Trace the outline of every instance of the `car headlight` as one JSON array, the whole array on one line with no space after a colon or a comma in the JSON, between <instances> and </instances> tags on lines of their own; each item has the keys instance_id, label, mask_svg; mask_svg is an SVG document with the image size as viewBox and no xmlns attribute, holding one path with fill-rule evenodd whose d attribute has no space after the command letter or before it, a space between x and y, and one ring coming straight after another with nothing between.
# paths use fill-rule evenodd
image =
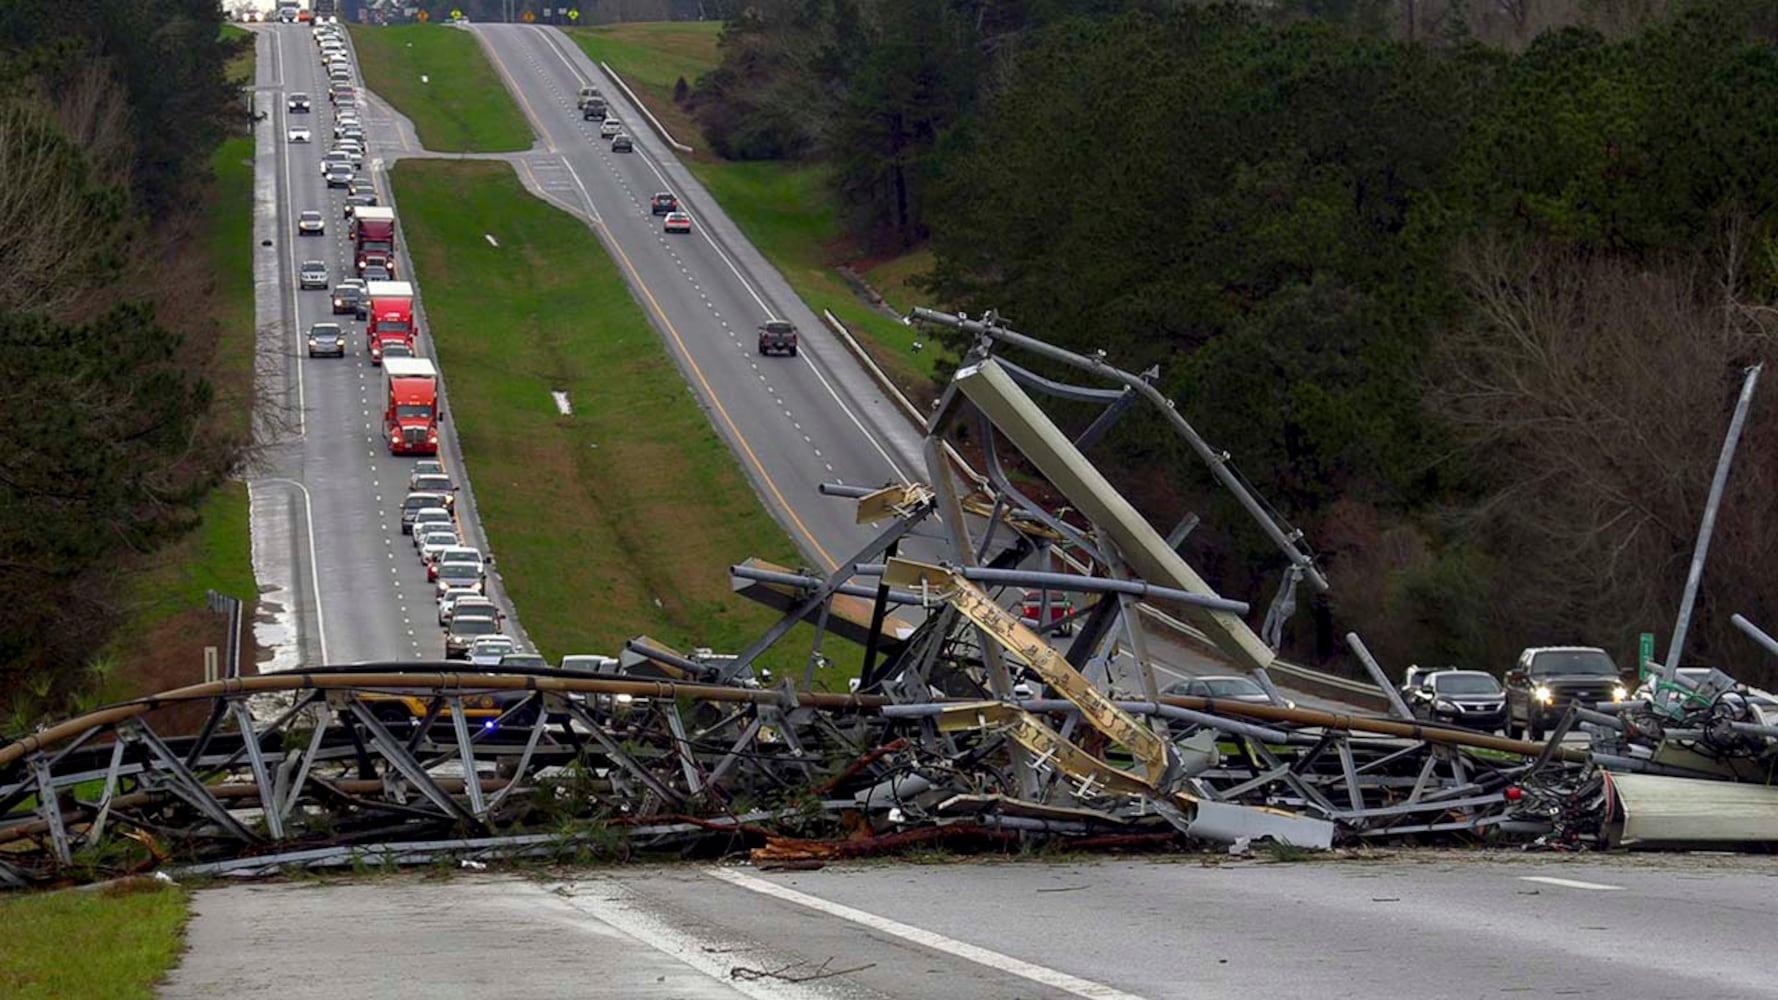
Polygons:
<instances>
[{"instance_id":1,"label":"car headlight","mask_svg":"<svg viewBox=\"0 0 1778 1000\"><path fill-rule=\"evenodd\" d=\"M1628 692L1625 686L1621 684L1614 686L1612 690L1612 702L1623 702L1628 696Z\"/></svg>"},{"instance_id":2,"label":"car headlight","mask_svg":"<svg viewBox=\"0 0 1778 1000\"><path fill-rule=\"evenodd\" d=\"M625 693L619 693L614 696L614 701L619 704L630 704L634 700L632 695Z\"/></svg>"},{"instance_id":3,"label":"car headlight","mask_svg":"<svg viewBox=\"0 0 1778 1000\"><path fill-rule=\"evenodd\" d=\"M1457 709L1454 703L1447 699L1441 698L1435 700L1434 705L1435 709L1444 712L1456 712Z\"/></svg>"},{"instance_id":4,"label":"car headlight","mask_svg":"<svg viewBox=\"0 0 1778 1000\"><path fill-rule=\"evenodd\" d=\"M1533 690L1533 695L1536 700L1546 705L1551 703L1553 699L1552 691L1546 686L1539 685Z\"/></svg>"}]
</instances>

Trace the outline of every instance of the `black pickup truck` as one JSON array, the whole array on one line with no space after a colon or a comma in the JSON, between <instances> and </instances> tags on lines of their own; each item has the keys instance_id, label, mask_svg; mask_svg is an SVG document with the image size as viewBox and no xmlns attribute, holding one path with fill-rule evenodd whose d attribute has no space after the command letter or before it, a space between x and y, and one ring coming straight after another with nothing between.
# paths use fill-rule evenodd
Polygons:
<instances>
[{"instance_id":1,"label":"black pickup truck","mask_svg":"<svg viewBox=\"0 0 1778 1000\"><path fill-rule=\"evenodd\" d=\"M1625 700L1628 693L1616 665L1604 650L1594 647L1533 647L1524 650L1512 670L1506 674L1508 728L1522 730L1526 739L1537 740L1576 702L1585 707Z\"/></svg>"},{"instance_id":2,"label":"black pickup truck","mask_svg":"<svg viewBox=\"0 0 1778 1000\"><path fill-rule=\"evenodd\" d=\"M798 352L798 332L792 324L783 320L770 320L758 327L758 354L762 356L773 353L782 353L795 357Z\"/></svg>"}]
</instances>

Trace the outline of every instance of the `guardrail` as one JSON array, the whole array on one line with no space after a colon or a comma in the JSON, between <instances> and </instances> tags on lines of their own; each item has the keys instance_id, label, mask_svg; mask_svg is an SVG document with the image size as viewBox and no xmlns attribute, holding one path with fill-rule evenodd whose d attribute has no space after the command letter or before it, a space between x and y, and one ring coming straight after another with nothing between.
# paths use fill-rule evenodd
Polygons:
<instances>
[{"instance_id":1,"label":"guardrail","mask_svg":"<svg viewBox=\"0 0 1778 1000\"><path fill-rule=\"evenodd\" d=\"M1348 701L1361 701L1380 708L1384 703L1384 695L1371 684L1331 674L1277 658L1269 668L1294 680L1293 688ZM904 415L923 431L927 421L918 408L893 381L839 318L824 308L821 314L824 322ZM1217 648L1203 632L1146 602L1138 602L1137 608L1143 616L1208 652L1214 652ZM978 483L986 480L952 450L952 461ZM1061 557L1078 571L1085 568L1062 552Z\"/></svg>"},{"instance_id":2,"label":"guardrail","mask_svg":"<svg viewBox=\"0 0 1778 1000\"><path fill-rule=\"evenodd\" d=\"M599 66L607 75L625 94L641 114L645 116L658 135L674 149L683 153L690 153L694 151L692 147L681 143L673 137L621 77L605 61L600 61Z\"/></svg>"}]
</instances>

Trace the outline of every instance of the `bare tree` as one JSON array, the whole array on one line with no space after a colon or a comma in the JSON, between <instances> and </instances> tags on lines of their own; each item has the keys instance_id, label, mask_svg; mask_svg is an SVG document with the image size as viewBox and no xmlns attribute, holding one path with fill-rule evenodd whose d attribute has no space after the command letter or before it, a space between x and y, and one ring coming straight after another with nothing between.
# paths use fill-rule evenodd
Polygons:
<instances>
[{"instance_id":1,"label":"bare tree","mask_svg":"<svg viewBox=\"0 0 1778 1000\"><path fill-rule=\"evenodd\" d=\"M1745 366L1775 353L1771 311L1746 307L1735 296L1746 243L1743 227L1729 228L1712 265L1698 258L1635 262L1606 255L1494 241L1477 242L1460 255L1457 268L1474 307L1474 322L1446 334L1437 345L1430 404L1457 432L1491 486L1485 502L1468 512L1469 526L1510 572L1497 591L1499 626L1531 640L1587 640L1623 648L1637 631L1660 631L1670 624L1719 445ZM1730 487L1706 581L1704 607L1723 611L1701 627L1700 653L1746 659L1752 651L1728 638L1727 612L1739 609L1756 616L1773 609L1764 568L1778 548L1778 520L1768 516L1765 500L1778 478L1771 442L1778 438L1778 410L1759 406Z\"/></svg>"},{"instance_id":2,"label":"bare tree","mask_svg":"<svg viewBox=\"0 0 1778 1000\"><path fill-rule=\"evenodd\" d=\"M94 268L102 256L114 251L127 229L127 193L94 170L92 160L44 103L20 97L0 104L0 177L7 179L0 187L0 272L8 277L0 286L0 312L26 308L59 315L83 297L95 275ZM99 115L92 123L95 136L115 136L102 104L94 103L92 110Z\"/></svg>"}]
</instances>

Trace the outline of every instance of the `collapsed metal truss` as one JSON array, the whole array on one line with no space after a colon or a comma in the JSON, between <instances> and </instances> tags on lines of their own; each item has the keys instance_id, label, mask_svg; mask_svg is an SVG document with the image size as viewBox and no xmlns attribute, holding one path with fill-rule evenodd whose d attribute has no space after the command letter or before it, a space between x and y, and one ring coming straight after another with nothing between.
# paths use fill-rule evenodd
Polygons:
<instances>
[{"instance_id":1,"label":"collapsed metal truss","mask_svg":"<svg viewBox=\"0 0 1778 1000\"><path fill-rule=\"evenodd\" d=\"M878 533L830 572L749 561L729 567L736 591L781 611L781 619L738 654L684 653L638 636L606 670L503 669L484 673L447 663L396 663L227 679L106 708L0 747L0 884L21 885L168 862L216 872L497 853L532 854L600 849L751 850L762 860L840 857L940 837L996 842L1062 837L1078 845L1238 844L1266 839L1309 848L1393 838L1539 838L1559 846L1598 842L1613 814L1610 771L1738 780L1778 759L1778 731L1734 701L1727 677L1662 705L1573 711L1545 744L1413 722L1395 699L1392 718L1299 709L1280 696L1268 673L1297 581L1327 587L1299 533L1279 520L1153 386L1155 372L1133 375L983 321L921 313L977 338L926 428L924 481L866 488L824 485ZM1248 604L1217 594L1176 550L1195 518L1162 536L1101 474L1083 452L1143 402L1160 412L1275 541L1288 568L1261 635L1247 625ZM1157 683L1141 606L1160 602L1269 693L1271 704L1168 696ZM832 662L830 637L863 647L849 694L810 690L818 665ZM801 622L815 626L803 669L769 683L760 661ZM1010 347L1115 384L1115 390L1073 385L1000 358ZM1068 436L1025 390L1101 408L1078 435ZM1032 500L1001 458L1008 446L1068 502L1063 512ZM196 736L158 733L155 711L195 701L209 710ZM982 454L979 472L947 442L947 432L967 420ZM908 540L937 535L943 552L906 558ZM1392 693L1361 642L1350 640L1375 679ZM1570 726L1590 734L1586 747L1561 743Z\"/></svg>"}]
</instances>

